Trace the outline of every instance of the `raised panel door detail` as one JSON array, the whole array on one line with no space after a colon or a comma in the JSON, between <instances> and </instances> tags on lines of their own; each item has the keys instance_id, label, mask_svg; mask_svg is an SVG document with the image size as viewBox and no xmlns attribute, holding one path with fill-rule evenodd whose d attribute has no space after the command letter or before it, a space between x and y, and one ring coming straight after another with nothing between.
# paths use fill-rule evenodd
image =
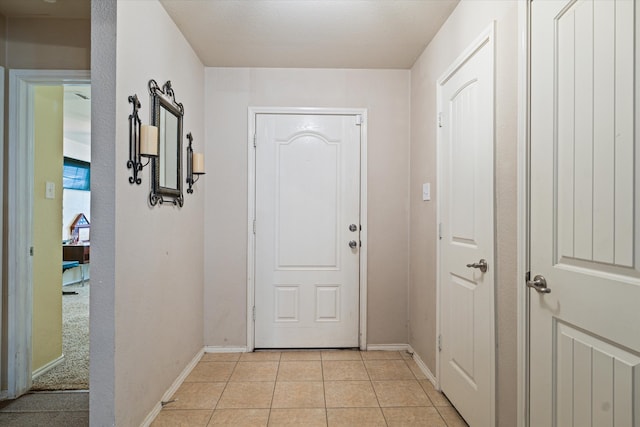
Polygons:
<instances>
[{"instance_id":1,"label":"raised panel door detail","mask_svg":"<svg viewBox=\"0 0 640 427\"><path fill-rule=\"evenodd\" d=\"M340 143L330 142L315 134L296 135L286 142L279 142L277 164L276 204L277 208L276 219L277 239L275 240L278 269L338 269L339 249L337 243L337 224L341 207L339 198L340 178ZM300 241L314 244L300 245Z\"/></svg>"},{"instance_id":2,"label":"raised panel door detail","mask_svg":"<svg viewBox=\"0 0 640 427\"><path fill-rule=\"evenodd\" d=\"M635 267L633 246L638 212L634 213L636 186L634 172L634 103L633 99L634 71L633 33L634 29L634 3L629 0L581 0L568 3L555 20L555 37L556 54L555 73L557 81L555 111L557 165L555 169L557 217L556 247L558 263L587 262L580 265L597 270L601 270L603 264L622 267Z\"/></svg>"},{"instance_id":3,"label":"raised panel door detail","mask_svg":"<svg viewBox=\"0 0 640 427\"><path fill-rule=\"evenodd\" d=\"M299 286L274 286L275 306L275 322L297 322L299 319Z\"/></svg>"},{"instance_id":4,"label":"raised panel door detail","mask_svg":"<svg viewBox=\"0 0 640 427\"><path fill-rule=\"evenodd\" d=\"M478 101L477 80L472 80L462 85L449 101L449 107L451 122L458 125L452 127L449 147L450 153L449 161L451 209L450 210L451 236L452 242L475 245L476 213L476 185L477 181L476 168L476 158L478 146L478 128L477 123L479 102Z\"/></svg>"},{"instance_id":5,"label":"raised panel door detail","mask_svg":"<svg viewBox=\"0 0 640 427\"><path fill-rule=\"evenodd\" d=\"M447 340L451 340L450 362L453 367L459 371L460 375L468 381L471 386L475 387L475 342L476 337L474 325L474 321L476 312L476 301L475 294L476 284L464 278L452 275L449 282L452 300L455 301L455 306L450 307L451 313L454 315L451 321L451 328Z\"/></svg>"},{"instance_id":6,"label":"raised panel door detail","mask_svg":"<svg viewBox=\"0 0 640 427\"><path fill-rule=\"evenodd\" d=\"M340 309L340 285L316 285L316 321L321 322L334 322L339 321Z\"/></svg>"},{"instance_id":7,"label":"raised panel door detail","mask_svg":"<svg viewBox=\"0 0 640 427\"><path fill-rule=\"evenodd\" d=\"M640 355L563 323L556 322L557 348L555 358L558 366L556 380L557 399L555 412L557 426L632 427L640 412Z\"/></svg>"}]
</instances>

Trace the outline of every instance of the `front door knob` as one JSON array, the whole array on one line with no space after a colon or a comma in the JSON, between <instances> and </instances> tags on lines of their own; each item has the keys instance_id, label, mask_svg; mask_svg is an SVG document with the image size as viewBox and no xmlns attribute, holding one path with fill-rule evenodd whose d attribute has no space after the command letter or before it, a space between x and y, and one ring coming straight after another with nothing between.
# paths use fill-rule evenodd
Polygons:
<instances>
[{"instance_id":1,"label":"front door knob","mask_svg":"<svg viewBox=\"0 0 640 427\"><path fill-rule=\"evenodd\" d=\"M353 249L357 247L358 243L354 240L351 240L348 244L349 244L349 247Z\"/></svg>"},{"instance_id":2,"label":"front door knob","mask_svg":"<svg viewBox=\"0 0 640 427\"><path fill-rule=\"evenodd\" d=\"M350 224L352 225L348 225L350 226L348 227L351 232L353 232L357 231L357 227L358 228L356 224Z\"/></svg>"}]
</instances>

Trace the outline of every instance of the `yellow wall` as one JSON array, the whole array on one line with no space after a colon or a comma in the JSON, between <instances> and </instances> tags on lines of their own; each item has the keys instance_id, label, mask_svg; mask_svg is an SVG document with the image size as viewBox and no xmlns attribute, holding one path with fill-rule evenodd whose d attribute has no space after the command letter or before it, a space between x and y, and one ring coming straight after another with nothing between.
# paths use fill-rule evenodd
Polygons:
<instances>
[{"instance_id":1,"label":"yellow wall","mask_svg":"<svg viewBox=\"0 0 640 427\"><path fill-rule=\"evenodd\" d=\"M35 143L34 168L33 242L34 249L33 266L33 301L32 366L33 372L62 355L62 273L61 269L62 251L61 239L62 227L62 178L63 156L63 86L42 86L36 88L34 95L35 101ZM45 182L55 182L55 199L45 198Z\"/></svg>"}]
</instances>

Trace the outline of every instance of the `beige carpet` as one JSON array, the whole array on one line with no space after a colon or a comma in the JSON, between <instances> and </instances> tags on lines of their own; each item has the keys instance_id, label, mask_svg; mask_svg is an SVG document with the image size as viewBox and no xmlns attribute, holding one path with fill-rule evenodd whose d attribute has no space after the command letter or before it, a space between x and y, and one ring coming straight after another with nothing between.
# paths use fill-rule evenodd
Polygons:
<instances>
[{"instance_id":1,"label":"beige carpet","mask_svg":"<svg viewBox=\"0 0 640 427\"><path fill-rule=\"evenodd\" d=\"M63 295L63 352L65 359L61 364L37 378L33 383L32 390L89 390L89 296L90 288L88 280L83 288L80 284L64 286L64 291L76 291L78 295Z\"/></svg>"}]
</instances>

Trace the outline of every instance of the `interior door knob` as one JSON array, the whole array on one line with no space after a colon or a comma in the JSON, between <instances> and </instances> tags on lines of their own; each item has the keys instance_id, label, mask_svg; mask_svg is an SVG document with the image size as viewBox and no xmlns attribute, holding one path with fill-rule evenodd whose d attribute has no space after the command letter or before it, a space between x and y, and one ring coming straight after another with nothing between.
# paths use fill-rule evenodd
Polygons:
<instances>
[{"instance_id":1,"label":"interior door knob","mask_svg":"<svg viewBox=\"0 0 640 427\"><path fill-rule=\"evenodd\" d=\"M485 259L482 259L478 261L480 262L468 264L467 263L466 267L471 268L475 268L480 269L480 271L484 273L487 271L488 267L488 265Z\"/></svg>"},{"instance_id":2,"label":"interior door knob","mask_svg":"<svg viewBox=\"0 0 640 427\"><path fill-rule=\"evenodd\" d=\"M547 283L545 278L541 275L536 275L532 281L530 280L527 281L527 287L535 289L538 293L547 294L551 292L551 289L547 287Z\"/></svg>"},{"instance_id":3,"label":"interior door knob","mask_svg":"<svg viewBox=\"0 0 640 427\"><path fill-rule=\"evenodd\" d=\"M350 226L348 227L351 232L353 232L357 231L357 227L358 228L356 224L350 224L352 225L348 225Z\"/></svg>"},{"instance_id":4,"label":"interior door knob","mask_svg":"<svg viewBox=\"0 0 640 427\"><path fill-rule=\"evenodd\" d=\"M354 249L355 248L356 248L358 244L355 240L351 240L348 244L350 248Z\"/></svg>"}]
</instances>

